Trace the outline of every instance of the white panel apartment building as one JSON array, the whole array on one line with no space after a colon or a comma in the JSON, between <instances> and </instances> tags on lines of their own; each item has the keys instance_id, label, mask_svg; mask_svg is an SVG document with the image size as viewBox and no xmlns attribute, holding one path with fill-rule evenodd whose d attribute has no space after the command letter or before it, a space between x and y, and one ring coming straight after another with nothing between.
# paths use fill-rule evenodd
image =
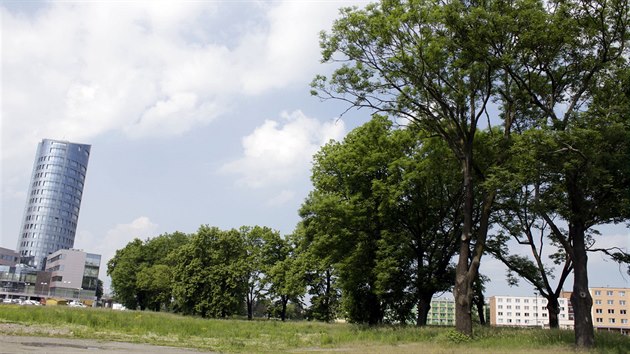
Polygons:
<instances>
[{"instance_id":1,"label":"white panel apartment building","mask_svg":"<svg viewBox=\"0 0 630 354\"><path fill-rule=\"evenodd\" d=\"M536 327L549 327L549 320L547 306L547 300L540 296L492 296L490 299L490 324L494 326L513 326ZM574 323L573 318L570 318L569 313L568 298L559 298L560 312L558 316L560 328L573 328Z\"/></svg>"}]
</instances>

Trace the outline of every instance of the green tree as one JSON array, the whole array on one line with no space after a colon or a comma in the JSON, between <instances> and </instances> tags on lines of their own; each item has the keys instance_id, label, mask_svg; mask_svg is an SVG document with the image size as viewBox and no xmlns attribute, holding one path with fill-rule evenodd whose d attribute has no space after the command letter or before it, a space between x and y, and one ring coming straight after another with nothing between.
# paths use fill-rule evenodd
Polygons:
<instances>
[{"instance_id":1,"label":"green tree","mask_svg":"<svg viewBox=\"0 0 630 354\"><path fill-rule=\"evenodd\" d=\"M136 281L138 290L144 294L146 298L147 308L154 311L160 311L162 308L169 310L172 292L172 281L173 275L170 266L162 264L155 264L155 265L143 267L136 275L137 279Z\"/></svg>"},{"instance_id":2,"label":"green tree","mask_svg":"<svg viewBox=\"0 0 630 354\"><path fill-rule=\"evenodd\" d=\"M116 299L127 308L132 309L138 308L142 297L139 293L137 287L137 274L143 262L142 241L136 238L128 244L122 249L117 250L115 256L107 263L107 273L111 278L111 286Z\"/></svg>"},{"instance_id":3,"label":"green tree","mask_svg":"<svg viewBox=\"0 0 630 354\"><path fill-rule=\"evenodd\" d=\"M319 283L314 289L327 289L329 295L321 300L330 301L332 274L338 274L338 282L343 292L342 302L349 320L357 322L377 323L383 320L390 322L406 323L412 315L414 306L418 307L417 325L424 325L433 294L451 289L454 271L450 263L458 247L461 186L456 161L449 156L447 147L438 140L428 138L418 141L418 132L412 129L394 129L392 123L384 117L375 116L371 121L351 132L342 143L330 143L316 156L313 171L314 191L301 209L310 256L321 259L314 267L319 270L314 274ZM371 314L379 320L373 321L364 310L370 298L364 295L368 291L372 293L373 299L380 307L379 313Z\"/></svg>"},{"instance_id":4,"label":"green tree","mask_svg":"<svg viewBox=\"0 0 630 354\"><path fill-rule=\"evenodd\" d=\"M268 262L269 266L267 272L268 276L266 281L269 286L269 295L273 298L278 298L278 302L280 306L280 317L283 322L287 317L287 308L289 301L301 308L302 298L305 293L305 289L306 285L303 270L304 268L300 262L302 261L297 252L298 247L290 235L287 239L278 238L273 248L274 252L267 252L273 255L273 262Z\"/></svg>"},{"instance_id":5,"label":"green tree","mask_svg":"<svg viewBox=\"0 0 630 354\"><path fill-rule=\"evenodd\" d=\"M393 146L387 138L389 128L382 119L373 121L352 132L344 139L344 143L332 142L323 147L315 156L312 177L314 190L301 208L301 213L305 227L307 244L313 249L312 254L327 259L327 263L334 266L343 295L342 300L343 309L348 319L353 322L376 324L382 322L383 318L382 304L377 293L375 268L377 256L378 243L382 236L382 218L378 215L382 197L375 193L372 187L373 181L385 178Z\"/></svg>"},{"instance_id":6,"label":"green tree","mask_svg":"<svg viewBox=\"0 0 630 354\"><path fill-rule=\"evenodd\" d=\"M373 185L383 197L380 210L384 225L383 237L379 245L377 268L378 279L377 286L391 316L399 323L407 323L415 305L417 309L416 324L421 326L426 324L432 298L436 293L450 290L454 281L454 268L450 262L458 249L458 237L461 232L461 179L458 169L457 161L449 154L448 147L439 140L431 138L419 138L418 132L411 129L404 129L393 132L391 140L400 147L400 155L392 156L387 179L374 181Z\"/></svg>"},{"instance_id":7,"label":"green tree","mask_svg":"<svg viewBox=\"0 0 630 354\"><path fill-rule=\"evenodd\" d=\"M575 312L575 328L576 344L581 347L589 347L595 344L591 314L592 300L588 289L587 252L590 246L589 229L595 225L627 219L627 141L627 96L627 89L619 83L627 80L629 28L629 5L627 0L602 0L598 1L519 1L516 6L507 7L500 18L506 30L517 39L513 48L494 47L494 55L501 67L512 81L521 98L521 105L527 105L527 118L529 126L534 129L525 136L534 155L531 161L541 164L540 188L537 192L538 211L572 263L574 277L571 301ZM568 230L563 232L557 220L567 224Z\"/></svg>"},{"instance_id":8,"label":"green tree","mask_svg":"<svg viewBox=\"0 0 630 354\"><path fill-rule=\"evenodd\" d=\"M267 227L253 226L255 227L248 227L242 226L240 231L246 246L247 259L245 261L248 271L248 280L247 284L248 288L246 299L247 311L248 319L252 319L257 300L269 292L269 286L274 283L269 278L273 267L279 262L283 261L286 256L285 243L278 231L275 231Z\"/></svg>"},{"instance_id":9,"label":"green tree","mask_svg":"<svg viewBox=\"0 0 630 354\"><path fill-rule=\"evenodd\" d=\"M155 279L158 274L153 267L157 265L169 266L161 269L169 269L172 264L168 264L168 255L188 241L188 236L180 232L175 232L171 234L165 234L143 241L136 239L127 244L123 249L117 250L116 254L108 263L107 274L112 278L112 288L117 299L126 307L132 309L140 308L142 311L146 308L160 309L162 305L169 306L171 297L170 290L165 281L171 279L167 272L160 272L166 279ZM164 302L155 303L158 299ZM158 287L156 283L164 283Z\"/></svg>"},{"instance_id":10,"label":"green tree","mask_svg":"<svg viewBox=\"0 0 630 354\"><path fill-rule=\"evenodd\" d=\"M495 192L479 189L477 179L483 180L487 171L480 171L475 162L473 149L480 120L486 117L488 104L510 95L508 77L499 75L496 62L490 54L492 44L509 47L512 39L501 32L501 28L493 25L492 20L499 13L502 2L476 2L392 1L384 0L379 3L367 5L364 9L350 8L342 9L341 16L334 24L330 34L323 33L321 39L323 62L342 62L329 79L320 75L313 81L314 93L325 99L341 99L356 107L365 107L410 121L444 140L458 161L462 172L463 200L461 208L462 226L454 290L456 305L456 328L467 335L472 335L471 305L474 292L473 286L484 249ZM505 141L508 137L513 123L513 113L506 107L502 107ZM474 228L475 206L478 206L478 227Z\"/></svg>"},{"instance_id":11,"label":"green tree","mask_svg":"<svg viewBox=\"0 0 630 354\"><path fill-rule=\"evenodd\" d=\"M227 231L223 231L215 227L201 226L197 232L191 237L190 241L171 254L170 259L173 263L173 295L177 310L186 314L224 318L239 313L246 297L248 272L245 242L239 231L234 229Z\"/></svg>"}]
</instances>

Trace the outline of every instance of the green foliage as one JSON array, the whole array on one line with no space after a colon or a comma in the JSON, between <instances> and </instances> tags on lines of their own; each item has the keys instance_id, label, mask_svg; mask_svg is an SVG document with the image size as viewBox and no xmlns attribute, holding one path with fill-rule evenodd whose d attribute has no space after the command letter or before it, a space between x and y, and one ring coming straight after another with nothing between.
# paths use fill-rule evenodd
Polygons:
<instances>
[{"instance_id":1,"label":"green foliage","mask_svg":"<svg viewBox=\"0 0 630 354\"><path fill-rule=\"evenodd\" d=\"M238 230L223 231L215 227L201 226L197 233L192 236L189 242L174 252L170 257L173 261L173 296L177 310L185 314L196 315L204 317L226 317L238 314L245 298L247 279L246 250L244 240Z\"/></svg>"},{"instance_id":2,"label":"green foliage","mask_svg":"<svg viewBox=\"0 0 630 354\"><path fill-rule=\"evenodd\" d=\"M163 307L167 309L170 305L171 291L169 282L171 278L170 271L172 264L168 262L170 253L177 249L188 241L188 236L179 232L171 234L165 234L143 241L135 239L126 245L123 249L117 250L116 254L108 263L107 274L112 278L112 288L117 300L130 309L143 309L148 308L158 311Z\"/></svg>"},{"instance_id":3,"label":"green foliage","mask_svg":"<svg viewBox=\"0 0 630 354\"><path fill-rule=\"evenodd\" d=\"M461 187L457 164L450 156L445 145L434 139L419 139L419 132L413 129L394 129L392 123L382 116L375 116L371 121L349 133L342 143L333 142L322 148L315 158L312 178L315 189L301 208L304 237L301 241L313 259L319 259L321 269L327 271L329 281L333 272L343 293L342 302L346 317L353 322L374 324L382 321L404 323L411 319L413 309L422 299L428 304L434 293L448 290L453 283L454 268L449 264L458 246ZM422 307L425 316L428 308Z\"/></svg>"}]
</instances>

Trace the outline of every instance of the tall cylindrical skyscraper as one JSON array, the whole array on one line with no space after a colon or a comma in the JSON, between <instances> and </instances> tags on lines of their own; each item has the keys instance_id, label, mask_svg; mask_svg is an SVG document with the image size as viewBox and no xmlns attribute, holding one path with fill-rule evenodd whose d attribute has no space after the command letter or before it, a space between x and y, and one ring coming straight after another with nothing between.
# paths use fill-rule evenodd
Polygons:
<instances>
[{"instance_id":1,"label":"tall cylindrical skyscraper","mask_svg":"<svg viewBox=\"0 0 630 354\"><path fill-rule=\"evenodd\" d=\"M17 249L22 263L30 265L39 269L44 269L45 258L50 254L60 249L69 249L73 247L84 184L90 152L90 145L48 139L44 139L38 146L25 208L21 233L18 239Z\"/></svg>"}]
</instances>

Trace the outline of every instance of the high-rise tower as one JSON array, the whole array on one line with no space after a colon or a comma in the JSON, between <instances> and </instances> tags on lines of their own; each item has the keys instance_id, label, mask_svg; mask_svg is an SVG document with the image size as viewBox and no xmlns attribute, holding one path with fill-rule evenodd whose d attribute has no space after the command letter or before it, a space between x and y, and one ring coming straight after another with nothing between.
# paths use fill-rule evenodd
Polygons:
<instances>
[{"instance_id":1,"label":"high-rise tower","mask_svg":"<svg viewBox=\"0 0 630 354\"><path fill-rule=\"evenodd\" d=\"M73 247L84 184L90 152L90 145L47 139L39 143L36 155L24 213L22 228L18 241L17 249L22 263L30 265L39 269L44 269L45 258L50 254L60 249L68 249Z\"/></svg>"}]
</instances>

